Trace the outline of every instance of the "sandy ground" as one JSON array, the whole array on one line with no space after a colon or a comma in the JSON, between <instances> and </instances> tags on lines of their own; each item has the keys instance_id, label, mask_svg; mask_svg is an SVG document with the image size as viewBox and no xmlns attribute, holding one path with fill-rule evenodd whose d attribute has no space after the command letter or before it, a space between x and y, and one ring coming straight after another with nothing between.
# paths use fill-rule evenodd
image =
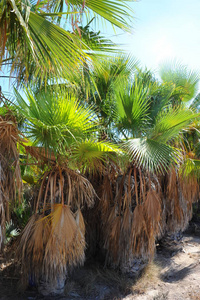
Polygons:
<instances>
[{"instance_id":1,"label":"sandy ground","mask_svg":"<svg viewBox=\"0 0 200 300\"><path fill-rule=\"evenodd\" d=\"M157 254L153 263L149 267L146 274L142 277L133 289L134 295L129 295L122 300L162 300L166 299L171 300L189 300L187 299L195 300L200 299L200 236L189 236L185 235L182 242L182 250L179 252L171 256L163 251Z\"/></svg>"},{"instance_id":2,"label":"sandy ground","mask_svg":"<svg viewBox=\"0 0 200 300\"><path fill-rule=\"evenodd\" d=\"M82 297L80 290L77 289L77 281L74 286L74 287L68 295L56 297L42 297L38 295L36 291L27 291L21 295L17 291L19 278L19 274L16 274L15 267L12 263L12 260L9 261L4 258L0 257L0 300L26 300L43 299L48 300L52 299L61 300L81 299L88 300L166 300L200 300L200 235L198 236L184 235L182 242L182 250L176 253L171 254L166 250L157 251L154 261L149 266L145 274L133 285L129 288L128 295L123 297L123 293L116 292L116 286L110 286L102 285L98 287L96 282L92 283L92 277L91 280L91 291L89 296Z\"/></svg>"}]
</instances>

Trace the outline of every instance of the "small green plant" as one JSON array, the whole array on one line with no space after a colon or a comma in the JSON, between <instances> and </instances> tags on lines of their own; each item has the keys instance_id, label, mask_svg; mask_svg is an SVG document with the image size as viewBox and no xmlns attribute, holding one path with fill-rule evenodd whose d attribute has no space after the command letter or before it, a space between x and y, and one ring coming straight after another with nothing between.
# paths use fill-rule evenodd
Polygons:
<instances>
[{"instance_id":1,"label":"small green plant","mask_svg":"<svg viewBox=\"0 0 200 300\"><path fill-rule=\"evenodd\" d=\"M16 228L16 227L12 220L9 221L11 222L6 222L6 231L5 244L8 244L12 238L13 238L19 235L19 231L20 232L18 228Z\"/></svg>"},{"instance_id":2,"label":"small green plant","mask_svg":"<svg viewBox=\"0 0 200 300\"><path fill-rule=\"evenodd\" d=\"M12 214L12 218L15 225L21 229L23 229L26 225L31 215L31 208L28 202L27 203L26 199L25 199L20 202L22 203L18 203L13 210Z\"/></svg>"}]
</instances>

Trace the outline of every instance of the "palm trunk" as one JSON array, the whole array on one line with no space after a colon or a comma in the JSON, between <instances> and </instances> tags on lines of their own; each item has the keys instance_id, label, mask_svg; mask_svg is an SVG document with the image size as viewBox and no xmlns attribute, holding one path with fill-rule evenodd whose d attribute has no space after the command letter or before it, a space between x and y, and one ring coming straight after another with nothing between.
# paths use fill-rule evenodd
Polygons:
<instances>
[{"instance_id":1,"label":"palm trunk","mask_svg":"<svg viewBox=\"0 0 200 300\"><path fill-rule=\"evenodd\" d=\"M66 275L59 275L57 279L58 280L52 281L48 281L41 279L38 286L38 291L41 295L46 296L53 296L60 295L64 293L66 277Z\"/></svg>"}]
</instances>

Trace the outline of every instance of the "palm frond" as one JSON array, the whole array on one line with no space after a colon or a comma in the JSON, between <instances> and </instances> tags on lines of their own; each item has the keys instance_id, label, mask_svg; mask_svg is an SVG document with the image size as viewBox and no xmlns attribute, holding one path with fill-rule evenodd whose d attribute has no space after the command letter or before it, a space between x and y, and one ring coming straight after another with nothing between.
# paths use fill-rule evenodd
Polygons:
<instances>
[{"instance_id":1,"label":"palm frond","mask_svg":"<svg viewBox=\"0 0 200 300\"><path fill-rule=\"evenodd\" d=\"M26 135L34 141L35 145L43 146L46 150L53 150L55 156L66 152L66 147L68 147L75 141L87 136L88 133L94 131L96 125L94 121L95 115L90 108L85 108L77 102L78 101L65 92L60 94L56 92L46 92L42 91L41 93L35 95L30 90L26 89L25 91L27 99L29 103L26 102L19 93L15 90L17 105L18 103L18 110L23 116L27 120Z\"/></svg>"},{"instance_id":2,"label":"palm frond","mask_svg":"<svg viewBox=\"0 0 200 300\"><path fill-rule=\"evenodd\" d=\"M89 139L91 140L85 140L76 144L73 149L71 159L78 165L80 170L86 170L90 172L100 171L100 169L106 169L106 160L110 158L115 161L116 155L120 155L122 152L118 146L108 142L102 142L104 141L99 142Z\"/></svg>"},{"instance_id":3,"label":"palm frond","mask_svg":"<svg viewBox=\"0 0 200 300\"><path fill-rule=\"evenodd\" d=\"M41 82L43 81L47 83L47 79L58 77L67 77L68 73L78 69L78 65L82 63L87 57L82 48L87 49L78 37L71 33L66 31L57 25L48 20L42 15L32 11L32 6L29 1L25 0L21 1L14 1L1 1L0 6L1 7L0 22L1 29L0 36L1 43L0 45L1 51L0 58L0 62L5 59L10 59L11 63L10 73L16 75L18 82L26 82L32 80ZM71 58L73 54L73 61Z\"/></svg>"},{"instance_id":4,"label":"palm frond","mask_svg":"<svg viewBox=\"0 0 200 300\"><path fill-rule=\"evenodd\" d=\"M116 109L116 117L118 121L118 127L121 132L126 132L132 136L137 136L143 131L144 126L148 126L149 111L150 105L148 97L149 89L149 85L144 87L142 83L139 79L135 78L134 85L129 85L124 88L122 87L117 96L116 103L117 108Z\"/></svg>"},{"instance_id":5,"label":"palm frond","mask_svg":"<svg viewBox=\"0 0 200 300\"><path fill-rule=\"evenodd\" d=\"M197 178L199 178L200 176L200 160L196 159L186 158L183 162L179 171L182 176L187 180L188 177Z\"/></svg>"},{"instance_id":6,"label":"palm frond","mask_svg":"<svg viewBox=\"0 0 200 300\"><path fill-rule=\"evenodd\" d=\"M20 137L15 118L10 114L8 113L4 116L0 116L0 140L1 138L0 147L0 218L0 249L3 242L5 230L5 221L9 221L10 217L10 208L16 200L20 201L22 194L22 183L20 166L19 162L19 158L18 143L22 140Z\"/></svg>"},{"instance_id":7,"label":"palm frond","mask_svg":"<svg viewBox=\"0 0 200 300\"><path fill-rule=\"evenodd\" d=\"M56 281L58 276L61 274L66 274L69 268L69 267L83 264L85 257L84 251L85 249L85 237L81 232L75 219L73 214L68 206L63 206L58 204L54 206L54 210L49 217L51 220L51 233L48 240L45 250L44 261L43 259L44 278L47 280Z\"/></svg>"},{"instance_id":8,"label":"palm frond","mask_svg":"<svg viewBox=\"0 0 200 300\"><path fill-rule=\"evenodd\" d=\"M0 46L1 50L0 57L0 62L9 59L11 63L11 69L10 73L16 77L18 84L30 82L30 81L47 84L49 80L55 80L55 78L68 78L68 74L78 71L79 66L92 60L92 56L85 53L91 48L94 50L100 50L104 51L110 49L111 43L98 34L90 32L90 37L89 41L83 33L83 40L80 39L80 34L76 35L77 34L65 30L55 21L60 19L61 15L71 15L72 21L73 32L77 29L79 34L81 30L78 25L79 21L77 20L83 13L87 14L98 15L124 30L131 30L126 20L133 17L128 13L129 8L125 1L121 0L110 1L102 0L99 2L93 1L86 2L81 0L71 1L64 5L64 0L57 1L56 5L53 1L38 1L36 5L27 0L20 1L16 0L10 1L0 1L0 24L1 28L0 37ZM63 12L64 6L68 12ZM89 46L85 44L84 41L89 42Z\"/></svg>"},{"instance_id":9,"label":"palm frond","mask_svg":"<svg viewBox=\"0 0 200 300\"><path fill-rule=\"evenodd\" d=\"M87 1L79 0L70 0L67 2L68 8L67 6L68 11L70 6L72 11L80 12L80 15L84 11L87 16L91 17L96 16L100 16L103 20L107 20L107 21L123 30L131 31L132 9L128 6L127 2L133 2L133 0L127 0L129 1L121 0L110 0L112 1L104 0L99 0L98 2L94 0ZM60 0L55 3L54 1L48 1L50 5L50 9L51 9L55 12L62 12L66 10L65 3L63 0ZM72 21L76 24L76 19Z\"/></svg>"},{"instance_id":10,"label":"palm frond","mask_svg":"<svg viewBox=\"0 0 200 300\"><path fill-rule=\"evenodd\" d=\"M161 79L165 82L170 82L180 89L179 92L180 99L178 100L184 101L188 101L195 97L198 90L199 74L193 71L191 71L185 66L181 64L176 61L175 61L170 64L166 64L161 67L160 73Z\"/></svg>"},{"instance_id":11,"label":"palm frond","mask_svg":"<svg viewBox=\"0 0 200 300\"><path fill-rule=\"evenodd\" d=\"M84 261L85 240L83 228L84 228L84 222L80 211L76 213L79 217L79 222L76 220L74 215L68 206L64 206L61 204L55 204L52 214L42 215L33 215L24 229L21 236L17 250L17 257L23 262L22 265L23 278L26 284L31 275L31 277L37 285L41 279L48 282L49 280L53 285L57 279L58 281L58 276L62 275L66 276L68 269L78 264L82 264Z\"/></svg>"},{"instance_id":12,"label":"palm frond","mask_svg":"<svg viewBox=\"0 0 200 300\"><path fill-rule=\"evenodd\" d=\"M198 112L199 112L200 102L200 93L199 93L192 102L189 108Z\"/></svg>"},{"instance_id":13,"label":"palm frond","mask_svg":"<svg viewBox=\"0 0 200 300\"><path fill-rule=\"evenodd\" d=\"M178 150L170 146L160 142L158 142L152 139L146 138L134 138L136 139L131 139L123 143L124 150L125 149L133 162L139 167L141 167L153 173L163 173L169 169L173 163L177 163L179 159L179 154L180 154Z\"/></svg>"},{"instance_id":14,"label":"palm frond","mask_svg":"<svg viewBox=\"0 0 200 300\"><path fill-rule=\"evenodd\" d=\"M99 56L100 52L101 54L105 54L107 52L115 52L118 50L116 46L111 40L104 38L106 37L101 36L100 31L97 32L91 29L90 30L90 25L94 19L95 18L92 18L87 25L78 27L75 32L78 36L79 33L81 35L81 39L89 48L89 53L93 56L96 52Z\"/></svg>"},{"instance_id":15,"label":"palm frond","mask_svg":"<svg viewBox=\"0 0 200 300\"><path fill-rule=\"evenodd\" d=\"M171 141L177 137L180 134L182 130L186 130L191 122L196 118L199 118L200 115L198 114L193 113L191 110L183 108L173 109L173 108L166 111L164 110L158 114L155 123L154 127L153 127L149 137L154 140L159 142L164 143Z\"/></svg>"},{"instance_id":16,"label":"palm frond","mask_svg":"<svg viewBox=\"0 0 200 300\"><path fill-rule=\"evenodd\" d=\"M36 207L35 208L37 214L38 209L46 210L46 208L53 210L54 204L58 203L62 203L70 206L74 210L85 205L85 203L88 207L92 207L94 204L94 200L96 196L96 193L92 185L87 178L78 172L63 166L62 167L53 164L47 171L43 173L39 182L40 183L40 187L37 199Z\"/></svg>"}]
</instances>

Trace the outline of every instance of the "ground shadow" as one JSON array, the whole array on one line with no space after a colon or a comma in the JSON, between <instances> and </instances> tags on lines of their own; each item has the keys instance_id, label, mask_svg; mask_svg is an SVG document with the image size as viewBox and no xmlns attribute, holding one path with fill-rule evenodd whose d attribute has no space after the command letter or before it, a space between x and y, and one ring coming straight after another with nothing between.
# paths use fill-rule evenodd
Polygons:
<instances>
[{"instance_id":1,"label":"ground shadow","mask_svg":"<svg viewBox=\"0 0 200 300\"><path fill-rule=\"evenodd\" d=\"M160 276L160 279L165 282L175 282L181 280L182 280L188 275L189 275L192 269L195 268L196 264L192 264L179 270L175 269L171 269L167 271Z\"/></svg>"}]
</instances>

